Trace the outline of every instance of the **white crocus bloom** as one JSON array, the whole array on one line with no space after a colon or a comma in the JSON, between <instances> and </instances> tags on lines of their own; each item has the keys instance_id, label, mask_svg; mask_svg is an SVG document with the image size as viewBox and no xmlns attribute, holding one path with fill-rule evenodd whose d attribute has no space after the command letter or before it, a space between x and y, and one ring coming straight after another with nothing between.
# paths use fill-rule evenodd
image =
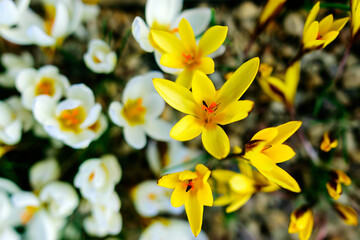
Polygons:
<instances>
[{"instance_id":1,"label":"white crocus bloom","mask_svg":"<svg viewBox=\"0 0 360 240\"><path fill-rule=\"evenodd\" d=\"M96 0L82 0L83 4L83 8L81 20L84 22L88 22L92 20L97 18L97 17L100 12L100 8L98 4L96 4L100 1Z\"/></svg>"},{"instance_id":2,"label":"white crocus bloom","mask_svg":"<svg viewBox=\"0 0 360 240\"><path fill-rule=\"evenodd\" d=\"M84 60L87 67L92 71L96 73L109 73L113 71L116 65L117 61L117 57L114 51L113 50L112 52L110 47L107 43L102 40L97 39L91 40L88 47L88 51L84 54Z\"/></svg>"},{"instance_id":3,"label":"white crocus bloom","mask_svg":"<svg viewBox=\"0 0 360 240\"><path fill-rule=\"evenodd\" d=\"M91 215L84 220L84 228L87 233L92 236L101 237L108 235L115 235L119 234L122 228L122 217L119 211L121 206L120 200L117 194L114 192L109 196L103 199L103 201L92 205Z\"/></svg>"},{"instance_id":4,"label":"white crocus bloom","mask_svg":"<svg viewBox=\"0 0 360 240\"><path fill-rule=\"evenodd\" d=\"M56 67L51 65L47 65L42 67L38 70L32 68L28 68L20 71L16 78L15 82L17 90L21 93L21 97L22 103L27 109L31 110L33 107L34 101L37 96L43 95L47 95L52 98L56 101L60 100L65 94L70 85L68 79L63 75L59 73L59 69Z\"/></svg>"},{"instance_id":5,"label":"white crocus bloom","mask_svg":"<svg viewBox=\"0 0 360 240\"><path fill-rule=\"evenodd\" d=\"M78 0L70 1L61 0L59 1L48 1L44 4L45 10L45 18L43 19L36 14L32 10L28 9L24 11L19 20L16 28L2 29L1 33L3 38L16 44L23 45L34 44L40 46L57 46L61 45L64 39L75 31L79 25L81 20L82 2Z\"/></svg>"},{"instance_id":6,"label":"white crocus bloom","mask_svg":"<svg viewBox=\"0 0 360 240\"><path fill-rule=\"evenodd\" d=\"M30 168L29 174L30 184L34 190L38 190L40 189L48 183L58 179L60 175L60 167L56 159L54 158L49 158L44 160L43 160L36 163Z\"/></svg>"},{"instance_id":7,"label":"white crocus bloom","mask_svg":"<svg viewBox=\"0 0 360 240\"><path fill-rule=\"evenodd\" d=\"M156 180L147 180L137 185L132 191L132 197L134 202L135 208L140 215L144 217L152 217L156 216L160 213L164 213L179 214L183 212L184 208L182 207L176 208L172 206L170 200L169 196L171 195L172 190L158 186Z\"/></svg>"},{"instance_id":8,"label":"white crocus bloom","mask_svg":"<svg viewBox=\"0 0 360 240\"><path fill-rule=\"evenodd\" d=\"M54 138L60 140L69 146L76 149L85 148L93 141L97 139L104 131L107 127L107 121L105 117L101 112L101 105L95 102L95 98L92 90L83 84L76 84L69 87L66 96L68 97L59 103L51 97L47 95L41 95L36 98L34 105L33 111L35 118L44 128L47 133Z\"/></svg>"},{"instance_id":9,"label":"white crocus bloom","mask_svg":"<svg viewBox=\"0 0 360 240\"><path fill-rule=\"evenodd\" d=\"M139 43L142 49L148 52L155 52L153 41L150 36L150 29L168 31L173 33L177 33L177 27L182 18L188 20L194 31L195 36L197 36L203 32L207 27L211 19L211 8L197 8L186 10L182 12L181 11L183 4L183 0L147 0L145 8L145 16L146 22L140 17L135 18L132 24L132 33L137 42Z\"/></svg>"},{"instance_id":10,"label":"white crocus bloom","mask_svg":"<svg viewBox=\"0 0 360 240\"><path fill-rule=\"evenodd\" d=\"M59 239L59 232L63 226L64 224L64 220L62 219L58 219L54 218L44 209L40 209L40 210L36 212L36 213L26 226L26 230L24 235L24 239L27 240L41 239L42 240L55 240Z\"/></svg>"},{"instance_id":11,"label":"white crocus bloom","mask_svg":"<svg viewBox=\"0 0 360 240\"><path fill-rule=\"evenodd\" d=\"M172 126L167 122L159 118L165 107L165 103L155 90L152 81L153 78L163 78L163 73L156 71L151 71L149 73L135 77L129 80L123 92L122 99L122 103L115 101L110 104L109 113L111 120L117 125L124 128L124 136L127 143L137 149L142 149L146 144L146 134L150 136L151 138L162 141L168 141L171 139L169 133Z\"/></svg>"},{"instance_id":12,"label":"white crocus bloom","mask_svg":"<svg viewBox=\"0 0 360 240\"><path fill-rule=\"evenodd\" d=\"M118 161L115 156L111 155L105 155L100 158L89 159L82 163L77 174L76 175L74 181L75 186L80 189L82 196L91 202L96 203L100 202L110 196L114 191L115 186L120 180L122 175L122 171Z\"/></svg>"},{"instance_id":13,"label":"white crocus bloom","mask_svg":"<svg viewBox=\"0 0 360 240\"><path fill-rule=\"evenodd\" d=\"M5 53L1 55L1 62L5 69L4 73L0 74L0 85L4 87L11 88L15 86L15 79L18 73L22 70L26 68L29 68L34 66L34 60L30 53L26 52L25 52L20 55L18 55L10 53Z\"/></svg>"},{"instance_id":14,"label":"white crocus bloom","mask_svg":"<svg viewBox=\"0 0 360 240\"><path fill-rule=\"evenodd\" d=\"M147 159L151 170L152 170L155 175L159 176L162 174L167 174L171 173L178 172L195 167L196 163L192 164L188 162L199 156L201 152L197 150L186 148L181 142L177 141L171 141L167 143L159 143L153 141L150 142L146 152Z\"/></svg>"},{"instance_id":15,"label":"white crocus bloom","mask_svg":"<svg viewBox=\"0 0 360 240\"><path fill-rule=\"evenodd\" d=\"M200 234L196 237L194 237L191 231L189 224L185 221L181 220L169 219L159 219L152 222L142 233L139 240L160 240L164 239L179 240L207 240L208 238L204 232L200 232Z\"/></svg>"},{"instance_id":16,"label":"white crocus bloom","mask_svg":"<svg viewBox=\"0 0 360 240\"><path fill-rule=\"evenodd\" d=\"M0 0L0 37L3 30L8 29L17 24L21 18L22 17L22 13L27 9L30 2L30 0L20 0L13 2L15 1L9 0Z\"/></svg>"}]
</instances>

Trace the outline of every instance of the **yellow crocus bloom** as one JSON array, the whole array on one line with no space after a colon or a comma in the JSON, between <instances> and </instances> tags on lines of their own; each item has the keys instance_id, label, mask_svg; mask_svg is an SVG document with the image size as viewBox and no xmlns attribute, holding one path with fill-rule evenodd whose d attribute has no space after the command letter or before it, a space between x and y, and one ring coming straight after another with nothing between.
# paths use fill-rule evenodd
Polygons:
<instances>
[{"instance_id":1,"label":"yellow crocus bloom","mask_svg":"<svg viewBox=\"0 0 360 240\"><path fill-rule=\"evenodd\" d=\"M245 171L241 169L241 173L237 173L232 171L219 169L212 172L212 177L219 183L225 186L229 186L229 190L215 200L214 203L215 206L220 206L229 205L226 209L227 213L233 212L237 210L245 204L251 197L254 193L259 192L272 192L278 190L279 186L272 182L268 180L256 171L252 170L250 165L246 163L242 163L248 165L250 169Z\"/></svg>"},{"instance_id":2,"label":"yellow crocus bloom","mask_svg":"<svg viewBox=\"0 0 360 240\"><path fill-rule=\"evenodd\" d=\"M355 210L352 207L348 206L338 203L334 203L335 210L344 221L347 225L357 225L358 223L357 214Z\"/></svg>"},{"instance_id":3,"label":"yellow crocus bloom","mask_svg":"<svg viewBox=\"0 0 360 240\"><path fill-rule=\"evenodd\" d=\"M302 240L307 240L310 238L312 231L314 222L312 210L308 207L306 206L302 206L291 213L289 226L288 231L290 234L294 233L298 233L299 235L299 239Z\"/></svg>"},{"instance_id":4,"label":"yellow crocus bloom","mask_svg":"<svg viewBox=\"0 0 360 240\"><path fill-rule=\"evenodd\" d=\"M198 164L195 169L196 171L194 172L187 170L180 172L168 174L161 177L158 181L158 185L164 187L169 188L174 190L171 196L171 204L175 207L179 207L185 204L185 209L191 229L195 237L200 233L202 225L203 216L203 212L204 206L213 206L213 198L211 189L208 180L211 172L208 168L201 164Z\"/></svg>"},{"instance_id":5,"label":"yellow crocus bloom","mask_svg":"<svg viewBox=\"0 0 360 240\"><path fill-rule=\"evenodd\" d=\"M182 19L178 28L180 39L175 35L169 32L157 30L151 30L151 36L158 47L163 54L161 57L160 62L163 66L178 69L180 73L176 81L190 90L191 86L191 81L196 70L198 70L206 74L210 74L214 72L214 62L212 58L207 56L216 51L223 43L226 37L228 28L223 26L214 26L207 30L201 38L198 44L196 42L195 36L190 24L186 19Z\"/></svg>"},{"instance_id":6,"label":"yellow crocus bloom","mask_svg":"<svg viewBox=\"0 0 360 240\"><path fill-rule=\"evenodd\" d=\"M329 194L334 200L338 200L339 199L341 194L342 194L342 183L346 185L350 185L351 184L351 180L345 172L336 169L330 172L330 181L326 183L326 187Z\"/></svg>"},{"instance_id":7,"label":"yellow crocus bloom","mask_svg":"<svg viewBox=\"0 0 360 240\"><path fill-rule=\"evenodd\" d=\"M323 139L320 145L320 149L323 151L328 152L332 149L337 147L338 143L339 142L335 139L331 138L329 133L330 132L326 131L323 136Z\"/></svg>"},{"instance_id":8,"label":"yellow crocus bloom","mask_svg":"<svg viewBox=\"0 0 360 240\"><path fill-rule=\"evenodd\" d=\"M309 51L326 47L329 44L337 37L340 31L345 25L349 19L349 17L345 17L334 21L332 13L327 16L320 21L315 21L316 16L317 16L320 9L320 2L317 2L312 9L309 14L305 23L303 32L302 45L303 51Z\"/></svg>"},{"instance_id":9,"label":"yellow crocus bloom","mask_svg":"<svg viewBox=\"0 0 360 240\"><path fill-rule=\"evenodd\" d=\"M355 38L359 34L360 26L360 0L351 0L350 4L351 6L351 29L352 37Z\"/></svg>"},{"instance_id":10,"label":"yellow crocus bloom","mask_svg":"<svg viewBox=\"0 0 360 240\"><path fill-rule=\"evenodd\" d=\"M241 65L237 70L224 84L220 90L216 90L211 80L202 72L196 70L192 82L192 91L181 85L168 80L155 78L153 81L155 88L163 99L171 106L179 111L188 114L184 117L174 126L170 132L170 136L179 141L187 141L199 136L202 132L202 141L205 148L211 155L218 159L224 158L229 154L230 148L229 138L225 132L219 125L225 125L246 118L253 108L254 102L246 100L239 101L240 98L252 82L258 70L259 62L259 58L254 58Z\"/></svg>"},{"instance_id":11,"label":"yellow crocus bloom","mask_svg":"<svg viewBox=\"0 0 360 240\"><path fill-rule=\"evenodd\" d=\"M300 192L301 190L295 179L291 177L288 173L276 165L278 163L284 162L294 157L295 153L292 148L282 143L296 132L301 125L301 121L291 121L276 127L272 127L264 129L255 134L249 143L246 144L244 158L248 159L252 165L258 169L260 173L270 180L284 188L294 192Z\"/></svg>"},{"instance_id":12,"label":"yellow crocus bloom","mask_svg":"<svg viewBox=\"0 0 360 240\"><path fill-rule=\"evenodd\" d=\"M286 0L269 0L263 9L259 18L259 26L261 26L265 25L275 17L280 11L283 5L285 4Z\"/></svg>"},{"instance_id":13,"label":"yellow crocus bloom","mask_svg":"<svg viewBox=\"0 0 360 240\"><path fill-rule=\"evenodd\" d=\"M259 83L264 92L271 98L276 101L282 102L286 105L293 105L300 76L300 61L297 61L287 68L285 75L284 80L282 80L276 77L271 76L272 71L272 67L263 62L260 66L259 71L261 75L259 79Z\"/></svg>"}]
</instances>

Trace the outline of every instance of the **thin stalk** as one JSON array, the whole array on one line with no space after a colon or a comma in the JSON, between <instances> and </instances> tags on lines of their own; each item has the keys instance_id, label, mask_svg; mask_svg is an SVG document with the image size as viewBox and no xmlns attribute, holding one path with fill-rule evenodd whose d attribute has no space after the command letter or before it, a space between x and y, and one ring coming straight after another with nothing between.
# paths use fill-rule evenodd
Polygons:
<instances>
[{"instance_id":1,"label":"thin stalk","mask_svg":"<svg viewBox=\"0 0 360 240\"><path fill-rule=\"evenodd\" d=\"M335 86L337 80L339 80L343 74L347 60L350 54L353 43L353 41L349 41L349 42L344 52L344 54L341 60L338 68L333 82L331 87Z\"/></svg>"}]
</instances>

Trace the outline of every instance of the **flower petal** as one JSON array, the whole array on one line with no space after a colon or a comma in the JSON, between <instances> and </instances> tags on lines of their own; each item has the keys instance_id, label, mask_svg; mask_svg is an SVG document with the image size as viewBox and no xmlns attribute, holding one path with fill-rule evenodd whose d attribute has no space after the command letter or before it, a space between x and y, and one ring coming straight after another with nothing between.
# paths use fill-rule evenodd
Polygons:
<instances>
[{"instance_id":1,"label":"flower petal","mask_svg":"<svg viewBox=\"0 0 360 240\"><path fill-rule=\"evenodd\" d=\"M177 173L172 173L162 176L158 179L157 184L162 187L170 188L171 189L175 188L178 183L180 182L179 177L180 173L179 172Z\"/></svg>"},{"instance_id":2,"label":"flower petal","mask_svg":"<svg viewBox=\"0 0 360 240\"><path fill-rule=\"evenodd\" d=\"M202 56L206 56L214 52L222 45L226 38L228 28L223 26L213 26L205 32L203 36L201 38L198 45L198 53L204 55Z\"/></svg>"},{"instance_id":3,"label":"flower petal","mask_svg":"<svg viewBox=\"0 0 360 240\"><path fill-rule=\"evenodd\" d=\"M278 131L278 133L276 137L270 142L268 144L270 145L281 144L285 141L297 131L300 127L302 123L301 121L291 121L284 124L275 127Z\"/></svg>"},{"instance_id":4,"label":"flower petal","mask_svg":"<svg viewBox=\"0 0 360 240\"><path fill-rule=\"evenodd\" d=\"M196 172L193 172L189 170L185 170L181 172L179 176L179 180L182 181L191 180L189 179L194 179L198 178L198 176Z\"/></svg>"},{"instance_id":5,"label":"flower petal","mask_svg":"<svg viewBox=\"0 0 360 240\"><path fill-rule=\"evenodd\" d=\"M112 122L117 125L122 127L126 125L126 120L122 115L123 105L119 102L115 101L111 103L109 107L109 115Z\"/></svg>"},{"instance_id":6,"label":"flower petal","mask_svg":"<svg viewBox=\"0 0 360 240\"><path fill-rule=\"evenodd\" d=\"M135 39L139 44L141 48L147 52L153 52L154 50L149 40L150 29L149 28L146 24L142 18L137 16L134 20L132 24L132 34Z\"/></svg>"},{"instance_id":7,"label":"flower petal","mask_svg":"<svg viewBox=\"0 0 360 240\"><path fill-rule=\"evenodd\" d=\"M230 78L229 78L218 92L215 102L222 104L218 108L225 108L231 103L239 100L239 99L248 88L254 79L257 73L259 66L259 58L256 57L246 62L240 66Z\"/></svg>"},{"instance_id":8,"label":"flower petal","mask_svg":"<svg viewBox=\"0 0 360 240\"><path fill-rule=\"evenodd\" d=\"M129 126L125 126L124 129L124 136L127 143L131 146L136 149L141 149L145 147L146 143L146 137L144 129L140 126L133 126L135 127Z\"/></svg>"},{"instance_id":9,"label":"flower petal","mask_svg":"<svg viewBox=\"0 0 360 240\"><path fill-rule=\"evenodd\" d=\"M148 24L151 28L156 27L156 25L169 26L181 10L183 5L183 1L179 0L175 0L171 1L167 0L148 0L146 3L145 12L146 20Z\"/></svg>"},{"instance_id":10,"label":"flower petal","mask_svg":"<svg viewBox=\"0 0 360 240\"><path fill-rule=\"evenodd\" d=\"M333 31L326 33L323 37L323 38L325 41L324 45L322 46L325 47L333 41L334 41L339 34L339 32L337 31Z\"/></svg>"},{"instance_id":11,"label":"flower petal","mask_svg":"<svg viewBox=\"0 0 360 240\"><path fill-rule=\"evenodd\" d=\"M207 206L213 206L213 198L212 191L210 186L206 181L197 191L197 197L200 204Z\"/></svg>"},{"instance_id":12,"label":"flower petal","mask_svg":"<svg viewBox=\"0 0 360 240\"><path fill-rule=\"evenodd\" d=\"M179 24L179 34L182 42L185 48L188 52L195 52L196 48L196 42L194 33L190 24L186 19L182 19Z\"/></svg>"},{"instance_id":13,"label":"flower petal","mask_svg":"<svg viewBox=\"0 0 360 240\"><path fill-rule=\"evenodd\" d=\"M171 196L171 205L174 207L179 207L183 205L187 199L187 198L189 194L186 190L183 184L184 183L178 182Z\"/></svg>"},{"instance_id":14,"label":"flower petal","mask_svg":"<svg viewBox=\"0 0 360 240\"><path fill-rule=\"evenodd\" d=\"M167 53L176 53L180 55L181 57L181 53L185 50L183 45L180 39L178 39L175 35L165 31L155 30L151 30L150 33L155 42L161 49L163 51Z\"/></svg>"},{"instance_id":15,"label":"flower petal","mask_svg":"<svg viewBox=\"0 0 360 240\"><path fill-rule=\"evenodd\" d=\"M251 141L256 140L262 140L268 142L272 141L278 134L278 132L277 128L273 127L268 127L270 128L266 128L258 132L252 137Z\"/></svg>"},{"instance_id":16,"label":"flower petal","mask_svg":"<svg viewBox=\"0 0 360 240\"><path fill-rule=\"evenodd\" d=\"M170 134L169 135L172 126L171 124L161 119L155 119L151 121L146 123L145 128L146 133L152 138L161 141L171 141Z\"/></svg>"},{"instance_id":17,"label":"flower petal","mask_svg":"<svg viewBox=\"0 0 360 240\"><path fill-rule=\"evenodd\" d=\"M196 115L196 114L195 110L199 107L195 102L191 93L187 88L171 81L163 79L155 78L153 81L155 88L162 98L171 106L179 111L183 112L187 114Z\"/></svg>"},{"instance_id":18,"label":"flower petal","mask_svg":"<svg viewBox=\"0 0 360 240\"><path fill-rule=\"evenodd\" d=\"M177 53L166 53L162 55L160 60L160 64L166 67L171 68L178 68L180 69L185 67L185 65L183 59L179 57Z\"/></svg>"},{"instance_id":19,"label":"flower petal","mask_svg":"<svg viewBox=\"0 0 360 240\"><path fill-rule=\"evenodd\" d=\"M271 158L264 154L259 152L249 151L251 152L247 152L244 157L250 160L251 164L259 170L270 171L277 167L275 163L273 162Z\"/></svg>"},{"instance_id":20,"label":"flower petal","mask_svg":"<svg viewBox=\"0 0 360 240\"><path fill-rule=\"evenodd\" d=\"M334 15L330 14L328 15L319 22L319 34L322 35L326 34L330 29L332 25L333 21L333 16Z\"/></svg>"},{"instance_id":21,"label":"flower petal","mask_svg":"<svg viewBox=\"0 0 360 240\"><path fill-rule=\"evenodd\" d=\"M205 74L209 74L213 73L215 69L215 65L213 59L209 57L202 57L200 61L200 63L197 67L198 70L204 72Z\"/></svg>"},{"instance_id":22,"label":"flower petal","mask_svg":"<svg viewBox=\"0 0 360 240\"><path fill-rule=\"evenodd\" d=\"M305 33L308 29L311 24L315 19L318 14L318 13L320 9L320 1L318 1L313 7L310 12L306 20L304 27L304 35Z\"/></svg>"},{"instance_id":23,"label":"flower petal","mask_svg":"<svg viewBox=\"0 0 360 240\"><path fill-rule=\"evenodd\" d=\"M238 194L233 201L226 209L226 213L230 213L235 211L237 210L245 204L251 198L252 194Z\"/></svg>"},{"instance_id":24,"label":"flower petal","mask_svg":"<svg viewBox=\"0 0 360 240\"><path fill-rule=\"evenodd\" d=\"M183 18L187 20L190 24L194 32L194 35L197 36L204 32L209 24L211 19L211 9L209 8L193 8L183 11L176 19L176 20L172 23L171 28L176 28L179 24L179 23Z\"/></svg>"},{"instance_id":25,"label":"flower petal","mask_svg":"<svg viewBox=\"0 0 360 240\"><path fill-rule=\"evenodd\" d=\"M254 101L245 100L241 100L243 101L237 101L232 103L228 105L228 107L221 111L221 112L214 116L214 121L218 124L224 125L232 123L243 119L246 118L253 109L254 105Z\"/></svg>"},{"instance_id":26,"label":"flower petal","mask_svg":"<svg viewBox=\"0 0 360 240\"><path fill-rule=\"evenodd\" d=\"M192 139L200 135L204 128L201 120L193 116L189 115L188 115L184 117L171 129L170 134L171 137L179 141L187 141Z\"/></svg>"},{"instance_id":27,"label":"flower petal","mask_svg":"<svg viewBox=\"0 0 360 240\"><path fill-rule=\"evenodd\" d=\"M317 39L319 31L319 22L315 21L311 23L311 24L306 32L304 32L303 37L303 42L306 46L306 44Z\"/></svg>"},{"instance_id":28,"label":"flower petal","mask_svg":"<svg viewBox=\"0 0 360 240\"><path fill-rule=\"evenodd\" d=\"M190 89L192 86L192 81L194 72L193 70L185 69L179 74L176 80L176 84L177 83L183 86L188 89Z\"/></svg>"},{"instance_id":29,"label":"flower petal","mask_svg":"<svg viewBox=\"0 0 360 240\"><path fill-rule=\"evenodd\" d=\"M301 190L296 180L292 177L285 171L279 167L277 166L276 166L269 171L260 169L258 169L265 177L284 188L294 192L300 192Z\"/></svg>"},{"instance_id":30,"label":"flower petal","mask_svg":"<svg viewBox=\"0 0 360 240\"><path fill-rule=\"evenodd\" d=\"M215 124L211 125L212 126L207 125L204 129L202 135L202 141L205 148L211 155L218 159L220 159L224 158L229 154L230 150L230 146L229 139L227 135L223 129L219 126Z\"/></svg>"},{"instance_id":31,"label":"flower petal","mask_svg":"<svg viewBox=\"0 0 360 240\"><path fill-rule=\"evenodd\" d=\"M330 27L329 31L341 31L342 29L348 21L349 19L349 17L343 17L345 18L338 19L333 22L331 28Z\"/></svg>"},{"instance_id":32,"label":"flower petal","mask_svg":"<svg viewBox=\"0 0 360 240\"><path fill-rule=\"evenodd\" d=\"M276 144L278 145L273 145L269 148L262 152L262 153L266 155L274 161L274 163L280 163L286 161L287 161L295 156L295 153L292 148L284 144Z\"/></svg>"},{"instance_id":33,"label":"flower petal","mask_svg":"<svg viewBox=\"0 0 360 240\"><path fill-rule=\"evenodd\" d=\"M191 229L195 237L200 233L202 225L203 215L203 206L198 200L196 196L191 195L185 203L185 209L188 219Z\"/></svg>"},{"instance_id":34,"label":"flower petal","mask_svg":"<svg viewBox=\"0 0 360 240\"><path fill-rule=\"evenodd\" d=\"M222 182L226 182L226 184L229 180L231 178L238 173L229 170L217 169L215 170L213 170L211 175L212 175L213 178L215 178L215 180Z\"/></svg>"},{"instance_id":35,"label":"flower petal","mask_svg":"<svg viewBox=\"0 0 360 240\"><path fill-rule=\"evenodd\" d=\"M229 177L229 182L231 189L235 192L240 194L244 194L251 193L251 194L255 192L255 187L254 189L255 183L256 182L252 179L243 174L237 174L230 178Z\"/></svg>"},{"instance_id":36,"label":"flower petal","mask_svg":"<svg viewBox=\"0 0 360 240\"><path fill-rule=\"evenodd\" d=\"M313 227L314 221L312 214L312 213L311 211L311 216L309 218L305 227L302 231L299 232L299 238L302 239L309 239L311 235Z\"/></svg>"},{"instance_id":37,"label":"flower petal","mask_svg":"<svg viewBox=\"0 0 360 240\"><path fill-rule=\"evenodd\" d=\"M203 72L197 71L194 74L192 84L192 93L195 100L197 104L201 106L203 105L203 101L210 105L214 98L216 93L216 90L213 83Z\"/></svg>"},{"instance_id":38,"label":"flower petal","mask_svg":"<svg viewBox=\"0 0 360 240\"><path fill-rule=\"evenodd\" d=\"M299 80L300 78L300 61L298 61L294 63L286 70L285 76L285 80L286 90L285 92L287 100L288 103L293 104L294 102L295 97Z\"/></svg>"}]
</instances>

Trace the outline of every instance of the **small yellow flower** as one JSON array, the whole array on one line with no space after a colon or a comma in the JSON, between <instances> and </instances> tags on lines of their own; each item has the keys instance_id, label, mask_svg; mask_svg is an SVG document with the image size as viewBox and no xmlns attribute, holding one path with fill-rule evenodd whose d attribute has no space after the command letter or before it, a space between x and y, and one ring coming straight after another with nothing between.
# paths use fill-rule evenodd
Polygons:
<instances>
[{"instance_id":1,"label":"small yellow flower","mask_svg":"<svg viewBox=\"0 0 360 240\"><path fill-rule=\"evenodd\" d=\"M313 227L314 222L313 215L311 208L310 208L306 206L302 206L291 213L289 226L288 231L290 234L294 233L298 233L299 235L300 240L306 240L310 238Z\"/></svg>"},{"instance_id":2,"label":"small yellow flower","mask_svg":"<svg viewBox=\"0 0 360 240\"><path fill-rule=\"evenodd\" d=\"M342 194L342 183L346 185L350 185L351 183L351 179L342 171L337 169L330 172L330 181L326 183L326 187L329 194L334 200L338 200L339 199L341 194Z\"/></svg>"},{"instance_id":3,"label":"small yellow flower","mask_svg":"<svg viewBox=\"0 0 360 240\"><path fill-rule=\"evenodd\" d=\"M354 39L357 35L358 36L360 28L360 0L351 0L350 4L351 6L351 30L352 36Z\"/></svg>"},{"instance_id":4,"label":"small yellow flower","mask_svg":"<svg viewBox=\"0 0 360 240\"><path fill-rule=\"evenodd\" d=\"M259 71L261 75L259 79L259 83L265 93L271 98L276 101L282 102L286 105L293 105L300 76L300 63L301 62L297 61L287 68L285 75L284 80L282 80L276 77L271 76L272 71L272 67L263 62L260 66Z\"/></svg>"},{"instance_id":5,"label":"small yellow flower","mask_svg":"<svg viewBox=\"0 0 360 240\"><path fill-rule=\"evenodd\" d=\"M330 132L326 131L323 136L322 143L321 141L320 149L323 151L328 152L332 149L337 147L338 143L338 141L337 140L332 138L329 133Z\"/></svg>"},{"instance_id":6,"label":"small yellow flower","mask_svg":"<svg viewBox=\"0 0 360 240\"><path fill-rule=\"evenodd\" d=\"M185 204L185 209L188 219L190 226L195 237L200 233L202 225L203 215L203 210L204 206L213 206L213 198L211 189L208 180L211 172L208 168L201 164L198 164L195 169L196 171L194 172L187 170L162 176L158 181L158 185L164 187L169 188L174 190L171 196L171 204L175 207L179 207Z\"/></svg>"},{"instance_id":7,"label":"small yellow flower","mask_svg":"<svg viewBox=\"0 0 360 240\"><path fill-rule=\"evenodd\" d=\"M252 165L258 169L260 173L270 180L284 188L294 192L300 192L301 190L295 179L291 177L288 173L276 165L278 163L284 162L294 157L295 153L292 148L282 143L296 132L301 125L301 121L291 121L280 126L267 128L260 131L254 135L250 142L245 145L245 153L243 157L249 160Z\"/></svg>"},{"instance_id":8,"label":"small yellow flower","mask_svg":"<svg viewBox=\"0 0 360 240\"><path fill-rule=\"evenodd\" d=\"M198 70L206 74L210 74L214 72L214 62L212 58L208 56L210 54L216 51L224 42L227 34L227 27L221 26L214 26L207 30L201 38L198 44L196 42L195 36L190 24L186 19L182 19L178 28L180 39L173 34L165 31L155 30L151 30L151 36L163 54L161 57L160 62L163 66L178 69L181 71L176 81L190 90L191 86L191 81L196 70Z\"/></svg>"},{"instance_id":9,"label":"small yellow flower","mask_svg":"<svg viewBox=\"0 0 360 240\"><path fill-rule=\"evenodd\" d=\"M249 164L243 161L240 165L240 169L241 173L237 173L232 171L226 170L214 170L212 173L213 178L219 183L225 186L229 186L227 191L221 196L217 198L214 202L214 206L219 206L230 205L226 208L226 212L229 213L237 210L245 204L251 197L254 193L259 192L272 192L278 190L279 186L263 177L259 172L252 170Z\"/></svg>"},{"instance_id":10,"label":"small yellow flower","mask_svg":"<svg viewBox=\"0 0 360 240\"><path fill-rule=\"evenodd\" d=\"M344 221L347 225L357 225L358 223L357 214L355 210L352 207L348 206L338 203L334 203L335 210Z\"/></svg>"},{"instance_id":11,"label":"small yellow flower","mask_svg":"<svg viewBox=\"0 0 360 240\"><path fill-rule=\"evenodd\" d=\"M205 148L210 154L219 159L225 158L229 154L230 148L229 138L225 132L218 124L223 125L238 121L247 117L249 113L253 108L254 102L246 100L239 101L240 98L252 82L258 70L259 62L259 58L253 58L242 65L238 69L225 83L217 92L212 82L203 72L196 71L194 75L192 87L192 92L183 86L168 80L155 78L153 81L155 88L158 92L169 105L178 110L187 114L174 126L170 132L170 136L179 141L187 141L196 137L202 133L202 141Z\"/></svg>"},{"instance_id":12,"label":"small yellow flower","mask_svg":"<svg viewBox=\"0 0 360 240\"><path fill-rule=\"evenodd\" d=\"M345 25L349 19L349 17L342 18L334 21L332 13L327 16L320 21L314 21L320 9L320 2L317 2L312 9L309 14L305 23L303 33L302 43L303 47L303 51L309 51L326 47L329 44L337 37L340 31Z\"/></svg>"},{"instance_id":13,"label":"small yellow flower","mask_svg":"<svg viewBox=\"0 0 360 240\"><path fill-rule=\"evenodd\" d=\"M268 24L281 10L286 1L287 0L269 0L263 9L259 19L259 26L264 26Z\"/></svg>"}]
</instances>

